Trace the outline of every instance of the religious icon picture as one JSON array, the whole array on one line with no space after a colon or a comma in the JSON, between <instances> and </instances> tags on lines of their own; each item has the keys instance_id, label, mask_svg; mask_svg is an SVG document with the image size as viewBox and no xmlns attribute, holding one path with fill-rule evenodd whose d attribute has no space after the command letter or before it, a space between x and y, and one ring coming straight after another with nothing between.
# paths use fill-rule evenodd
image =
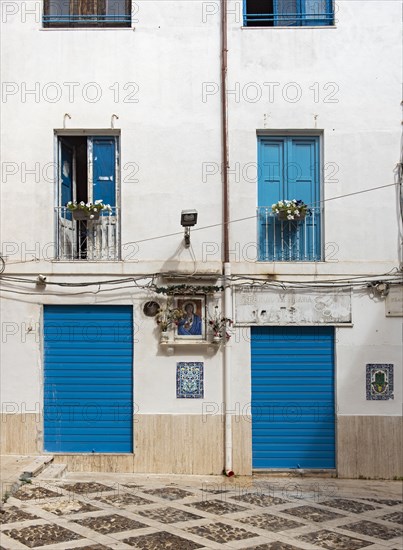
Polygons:
<instances>
[{"instance_id":1,"label":"religious icon picture","mask_svg":"<svg viewBox=\"0 0 403 550\"><path fill-rule=\"evenodd\" d=\"M177 323L175 334L175 338L182 339L205 339L205 296L178 296L175 300L175 307L183 311L183 316Z\"/></svg>"}]
</instances>

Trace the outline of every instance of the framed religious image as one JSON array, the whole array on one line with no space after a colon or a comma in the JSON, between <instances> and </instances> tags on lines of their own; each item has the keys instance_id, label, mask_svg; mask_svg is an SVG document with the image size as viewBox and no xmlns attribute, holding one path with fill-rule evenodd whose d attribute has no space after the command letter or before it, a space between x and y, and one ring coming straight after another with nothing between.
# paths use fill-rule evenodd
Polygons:
<instances>
[{"instance_id":1,"label":"framed religious image","mask_svg":"<svg viewBox=\"0 0 403 550\"><path fill-rule=\"evenodd\" d=\"M175 307L183 311L183 316L177 323L175 330L175 339L202 340L206 339L205 307L205 296L175 296Z\"/></svg>"}]
</instances>

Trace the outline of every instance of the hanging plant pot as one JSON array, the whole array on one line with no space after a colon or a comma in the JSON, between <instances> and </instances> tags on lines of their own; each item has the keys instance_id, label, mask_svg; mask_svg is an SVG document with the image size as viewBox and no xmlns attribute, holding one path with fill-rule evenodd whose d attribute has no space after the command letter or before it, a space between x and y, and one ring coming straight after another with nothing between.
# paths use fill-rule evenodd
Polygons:
<instances>
[{"instance_id":1,"label":"hanging plant pot","mask_svg":"<svg viewBox=\"0 0 403 550\"><path fill-rule=\"evenodd\" d=\"M214 335L213 338L213 342L218 344L222 342L222 337L219 335Z\"/></svg>"},{"instance_id":2,"label":"hanging plant pot","mask_svg":"<svg viewBox=\"0 0 403 550\"><path fill-rule=\"evenodd\" d=\"M306 212L301 212L299 216L294 215L294 219L290 220L287 219L288 213L285 211L281 211L277 214L277 218L281 221L297 222L300 221L304 220L306 216Z\"/></svg>"},{"instance_id":3,"label":"hanging plant pot","mask_svg":"<svg viewBox=\"0 0 403 550\"><path fill-rule=\"evenodd\" d=\"M78 209L74 210L72 210L73 219L78 221L89 220L98 220L100 216L100 212L99 211L90 213L84 210Z\"/></svg>"}]
</instances>

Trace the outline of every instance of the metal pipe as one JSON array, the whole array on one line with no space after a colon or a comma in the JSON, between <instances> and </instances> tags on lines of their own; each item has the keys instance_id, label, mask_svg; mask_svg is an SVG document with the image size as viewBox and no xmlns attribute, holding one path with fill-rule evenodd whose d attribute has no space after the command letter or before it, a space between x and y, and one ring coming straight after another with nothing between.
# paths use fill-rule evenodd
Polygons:
<instances>
[{"instance_id":1,"label":"metal pipe","mask_svg":"<svg viewBox=\"0 0 403 550\"><path fill-rule=\"evenodd\" d=\"M231 340L227 340L224 347L224 392L225 414L225 474L230 477L234 475L233 466L232 426L232 414L230 413L231 395ZM225 288L224 293L224 317L232 320L232 289L230 285L231 265L229 262L224 264L224 284Z\"/></svg>"},{"instance_id":2,"label":"metal pipe","mask_svg":"<svg viewBox=\"0 0 403 550\"><path fill-rule=\"evenodd\" d=\"M227 0L222 0L221 5L221 119L222 141L222 172L223 194L223 251L224 263L229 263L229 207L228 178L229 157L228 148L228 123L227 100L227 54L228 50L227 41Z\"/></svg>"},{"instance_id":3,"label":"metal pipe","mask_svg":"<svg viewBox=\"0 0 403 550\"><path fill-rule=\"evenodd\" d=\"M227 0L222 0L221 5L221 119L222 141L222 164L223 204L223 258L224 284L225 288L224 295L224 317L232 319L232 290L230 284L231 266L229 260L229 203L228 180L229 157L228 148L228 121L227 98L227 54L228 50L227 41ZM229 405L231 402L231 345L229 339L224 347L224 390L225 424L225 474L230 477L234 475L232 460L232 415L229 411Z\"/></svg>"}]
</instances>

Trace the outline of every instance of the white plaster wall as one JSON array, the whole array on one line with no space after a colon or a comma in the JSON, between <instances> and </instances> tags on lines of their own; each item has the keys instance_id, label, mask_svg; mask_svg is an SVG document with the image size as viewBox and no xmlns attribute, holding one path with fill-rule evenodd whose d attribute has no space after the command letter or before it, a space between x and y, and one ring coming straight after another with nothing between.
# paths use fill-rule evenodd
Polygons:
<instances>
[{"instance_id":1,"label":"white plaster wall","mask_svg":"<svg viewBox=\"0 0 403 550\"><path fill-rule=\"evenodd\" d=\"M2 216L2 241L17 243L19 253L53 241L53 212L55 185L51 165L54 161L54 129L62 128L64 113L71 114L67 129L108 129L113 112L120 116L115 127L121 130L122 202L122 243L127 243L178 231L180 209L195 206L199 211L199 228L221 222L221 189L219 172L203 179L203 163L220 164L220 93L202 98L203 83L219 86L219 12L207 16L217 3L144 2L135 13L135 29L105 30L42 30L39 0L26 0L13 16L3 0L2 72L4 83L14 83L18 92L3 98L3 162L17 164L16 175L3 174L2 198L7 206ZM323 181L323 194L326 199L394 182L394 168L399 159L401 46L398 3L378 0L374 2L338 2L336 28L261 29L241 27L240 17L230 15L228 88L233 91L239 85L241 95L228 94L231 178L231 218L255 216L257 179L242 170L247 164L256 162L256 130L322 130L324 162L338 164L337 182ZM379 272L383 261L397 262L395 191L389 188L326 203L325 243L336 243L339 262L371 262ZM178 255L179 236L139 243L135 259L141 262L156 260L163 264L169 259L192 265L187 251ZM221 259L221 230L218 226L193 233L193 244L198 261ZM255 219L231 224L232 248L256 241ZM94 81L102 92L102 98L94 103L82 99L83 86ZM295 81L303 95L295 104L285 100L280 90ZM124 84L134 81L139 89L134 97L138 103L128 103ZM337 85L336 103L325 103L325 97L335 88L323 89L330 83ZM33 89L38 82L39 97L20 95L24 86ZM251 84L263 92L259 101L248 100L254 88L244 88ZM278 82L271 103L265 82ZM54 82L62 91L62 98L52 101L56 89L45 87ZM70 102L66 82L78 82ZM240 254L238 271L252 269ZM319 84L319 101L315 103L312 84ZM131 163L136 163L140 169L133 182ZM121 93L117 99L111 87L118 82ZM28 170L37 167L37 174L24 174L23 162ZM232 2L230 6L239 12L239 2ZM14 224L16 209L22 214ZM32 7L33 15L26 13Z\"/></svg>"},{"instance_id":2,"label":"white plaster wall","mask_svg":"<svg viewBox=\"0 0 403 550\"><path fill-rule=\"evenodd\" d=\"M199 225L211 225L221 220L221 187L213 182L202 183L202 164L204 160L220 156L219 106L212 107L201 102L202 81L219 78L219 44L218 21L208 26L202 23L200 2L183 3L180 7L174 2L146 2L141 7L140 21L135 30L42 30L40 20L33 17L24 23L20 12L3 22L3 80L19 89L16 95L6 97L3 106L3 131L7 141L3 145L3 161L18 165L18 173L3 179L2 200L9 205L2 219L2 241L20 243L32 250L36 241L43 245L53 240L53 212L55 185L51 165L54 160L54 129L62 128L64 114L69 113L72 118L67 121L67 129L110 129L112 114L117 114L116 128L121 129L122 205L122 243L181 231L179 214L183 208L197 208L200 216ZM137 250L135 261L177 259L177 249L182 240L180 236L148 242ZM200 251L204 240L221 241L221 227L194 233L193 247ZM81 96L85 85L94 81L102 92L102 98L93 104ZM135 82L139 91L133 98L137 103L127 102L129 90L122 89L129 82ZM46 88L51 81L64 91L59 101L48 101L57 88ZM34 89L36 82L39 89L39 97L21 95L21 88ZM74 93L74 101L70 102L66 82L79 82ZM20 168L23 162L29 170L38 165L38 174L23 175ZM18 224L13 224L16 204L24 214ZM120 83L120 97L111 88L115 83ZM139 166L138 174L133 176L133 162ZM190 256L187 252L181 259L190 262ZM35 6L38 2L27 2Z\"/></svg>"},{"instance_id":3,"label":"white plaster wall","mask_svg":"<svg viewBox=\"0 0 403 550\"><path fill-rule=\"evenodd\" d=\"M402 318L385 317L385 301L370 298L367 292L353 294L353 328L336 328L336 350L337 412L341 415L372 415L376 416L401 415L402 411L403 392L402 365L402 341L401 336ZM390 363L394 365L394 399L385 401L366 401L366 367L367 363Z\"/></svg>"},{"instance_id":4,"label":"white plaster wall","mask_svg":"<svg viewBox=\"0 0 403 550\"><path fill-rule=\"evenodd\" d=\"M223 398L222 349L212 346L216 350L213 354L200 346L176 348L175 356L168 356L159 345L160 334L154 319L144 316L142 309L144 303L156 296L141 294L132 290L101 296L82 295L82 289L78 289L76 296L67 294L65 290L53 292L49 291L39 298L33 295L17 299L15 295L7 298L4 292L1 302L1 351L0 355L1 367L1 400L3 404L3 412L17 413L34 411L38 413L42 412L43 394L43 304L72 305L95 304L133 305L134 325L133 329L134 347L134 392L135 412L139 414L212 414L218 414ZM205 399L176 399L176 364L181 361L204 361ZM164 297L158 297L159 302L164 303Z\"/></svg>"},{"instance_id":5,"label":"white plaster wall","mask_svg":"<svg viewBox=\"0 0 403 550\"><path fill-rule=\"evenodd\" d=\"M252 169L247 170L248 163L257 163L256 131L304 130L308 133L316 129L322 131L323 139L322 147L324 163L336 163L338 171L331 179L333 169L326 170L322 182L324 200L358 191L395 183L395 164L399 162L401 129L400 96L400 83L402 56L399 19L400 6L392 2L358 2L337 2L337 26L332 29L319 28L305 29L254 28L240 29L236 23L232 24L229 40L229 65L228 88L233 91L239 84L240 94L229 94L230 161L233 171L231 193L231 218L238 219L254 215L257 202L256 190L257 182ZM329 252L334 250L332 243L336 243L338 262L356 262L356 266L345 269L360 270L360 263L371 260L374 272L381 272L383 260L397 263L397 233L396 190L391 187L385 189L327 202L325 206L325 241ZM233 248L240 242L241 251L247 243L256 242L256 229L252 219L231 225ZM301 99L293 103L284 97L289 83L296 83ZM265 83L278 83L270 100L269 89ZM312 86L317 82L320 92L316 102ZM336 103L325 102L328 96L336 87L338 91L330 99ZM250 270L250 265L239 265L236 270Z\"/></svg>"},{"instance_id":6,"label":"white plaster wall","mask_svg":"<svg viewBox=\"0 0 403 550\"><path fill-rule=\"evenodd\" d=\"M62 128L64 113L71 114L67 129L108 129L113 112L120 116L115 127L121 131L122 201L122 243L181 231L178 220L182 208L197 207L200 227L221 222L220 129L219 92L202 102L203 83L219 84L219 13L203 20L203 2L142 2L135 30L41 30L40 12L24 21L22 10L2 20L2 81L16 83L19 93L2 100L2 163L17 163L17 174L6 176L3 164L1 241L15 243L11 260L20 261L40 243L39 251L54 239L53 216L55 185L50 165L54 162L54 130ZM256 130L321 130L324 161L338 164L337 182L323 182L325 199L395 182L393 170L399 159L401 46L398 2L339 2L336 29L241 29L241 22L230 19L228 88L252 82L262 86L263 98L255 103L229 95L230 169L241 166L241 177L231 174L231 218L255 216L257 178L242 176L242 166L256 162ZM355 296L353 304L353 328L337 329L338 414L399 414L401 400L400 319L384 318L384 304ZM170 357L160 354L152 320L141 317L141 298L133 293L111 294L107 297L53 298L47 294L26 301L3 299L2 322L41 321L41 303L134 303L139 332L135 346L135 400L140 413L201 414L202 400L177 400L175 396L175 364L182 360L204 360L206 392L204 402L222 404L222 351L211 357L185 353ZM398 263L396 197L394 187L326 203L325 242L337 244L337 263L303 266L307 272L383 273ZM40 344L29 335L24 343L17 334L2 342L2 399L33 404L41 400L42 353ZM154 272L171 261L179 271L184 265L192 272L193 263L188 251L180 250L181 235L140 243L133 264L96 264L96 274ZM244 407L250 402L250 357L248 331L233 337L232 399ZM365 402L365 363L378 361L395 363L395 401ZM222 228L215 227L191 233L199 268L220 270ZM65 280L73 274L86 281L95 265L41 261L7 266L7 273L53 273L53 280ZM23 103L20 92L24 81L29 89L38 81L41 94L48 81L63 86L64 96L54 103L29 96ZM280 86L296 81L303 91L301 101L289 104L275 88L274 102L267 101L265 82L280 82ZM255 219L231 224L232 250L256 241ZM139 86L138 103L125 103L123 94L116 103L109 86L135 81ZM338 83L337 103L315 103L309 86L318 81L322 96L325 83ZM103 96L99 102L89 103L80 96L84 83L99 82ZM234 269L244 274L256 267L241 254L234 258ZM70 103L63 82L79 82L76 99ZM217 166L217 172L203 181L203 162ZM138 182L130 181L132 161L139 165ZM38 174L23 174L23 162L29 170L39 165ZM38 0L27 0L24 5L39 9ZM278 274L292 268L276 265ZM295 267L297 277L301 274L301 266ZM268 263L262 269L273 270Z\"/></svg>"}]
</instances>

